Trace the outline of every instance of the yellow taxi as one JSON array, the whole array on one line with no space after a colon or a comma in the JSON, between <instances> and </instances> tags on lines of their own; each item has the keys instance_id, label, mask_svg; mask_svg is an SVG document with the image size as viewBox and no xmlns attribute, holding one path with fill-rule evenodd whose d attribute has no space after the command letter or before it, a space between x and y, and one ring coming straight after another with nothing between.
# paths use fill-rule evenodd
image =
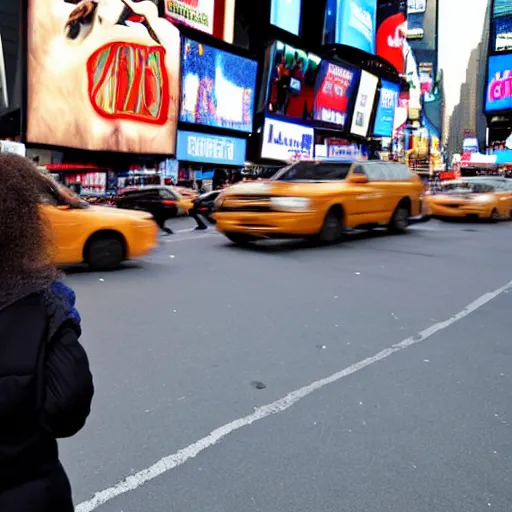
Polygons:
<instances>
[{"instance_id":1,"label":"yellow taxi","mask_svg":"<svg viewBox=\"0 0 512 512\"><path fill-rule=\"evenodd\" d=\"M51 179L47 179L47 186L41 197L41 212L48 221L52 239L52 254L55 263L59 265L70 265L85 262L94 270L109 270L119 267L124 260L141 257L149 253L157 244L158 229L150 214L144 212L124 210L106 207L92 206L82 200L70 190L58 184Z\"/></svg>"},{"instance_id":2,"label":"yellow taxi","mask_svg":"<svg viewBox=\"0 0 512 512\"><path fill-rule=\"evenodd\" d=\"M428 200L433 216L443 218L476 218L494 221L512 218L512 182L506 178L494 177L470 177L447 181L443 183L440 191L429 196Z\"/></svg>"},{"instance_id":3,"label":"yellow taxi","mask_svg":"<svg viewBox=\"0 0 512 512\"><path fill-rule=\"evenodd\" d=\"M424 185L418 176L414 175L405 165L380 161L360 161L352 163L329 161L299 161L283 168L269 181L237 184L226 189L216 201L214 217L217 223L217 229L235 243L244 244L266 238L315 238L324 243L339 242L346 228L371 228L386 225L392 233L402 233L406 231L411 219L422 215Z\"/></svg>"}]
</instances>

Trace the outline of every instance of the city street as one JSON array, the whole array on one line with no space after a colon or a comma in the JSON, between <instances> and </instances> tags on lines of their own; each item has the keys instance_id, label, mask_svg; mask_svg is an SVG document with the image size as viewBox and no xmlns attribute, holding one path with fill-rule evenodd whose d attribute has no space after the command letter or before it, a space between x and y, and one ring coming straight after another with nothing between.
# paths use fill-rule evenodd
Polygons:
<instances>
[{"instance_id":1,"label":"city street","mask_svg":"<svg viewBox=\"0 0 512 512\"><path fill-rule=\"evenodd\" d=\"M83 322L83 343L90 357L96 388L92 414L82 433L61 443L61 457L72 481L77 512L412 512L510 512L512 500L512 316L512 224L427 223L414 226L407 235L393 237L381 232L352 235L340 246L316 248L297 242L267 242L248 249L236 248L214 230L194 232L189 218L169 221L176 235L162 238L161 247L149 257L111 273L91 273L81 268L69 270L66 281L75 289Z\"/></svg>"}]
</instances>

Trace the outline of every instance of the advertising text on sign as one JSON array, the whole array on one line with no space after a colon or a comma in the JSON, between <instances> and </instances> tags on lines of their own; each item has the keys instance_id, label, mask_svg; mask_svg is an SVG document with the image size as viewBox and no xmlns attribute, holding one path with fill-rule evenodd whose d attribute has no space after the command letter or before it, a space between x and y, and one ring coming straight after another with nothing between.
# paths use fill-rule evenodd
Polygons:
<instances>
[{"instance_id":1,"label":"advertising text on sign","mask_svg":"<svg viewBox=\"0 0 512 512\"><path fill-rule=\"evenodd\" d=\"M282 161L289 161L290 159L313 158L314 142L314 132L313 128L286 122L274 119L267 118L264 125L262 145L262 158L265 158Z\"/></svg>"}]
</instances>

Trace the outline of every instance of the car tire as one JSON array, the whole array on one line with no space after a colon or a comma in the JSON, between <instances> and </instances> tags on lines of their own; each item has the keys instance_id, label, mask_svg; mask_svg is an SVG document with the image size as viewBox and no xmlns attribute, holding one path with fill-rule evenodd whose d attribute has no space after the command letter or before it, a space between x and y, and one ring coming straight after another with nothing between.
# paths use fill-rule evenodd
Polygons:
<instances>
[{"instance_id":1,"label":"car tire","mask_svg":"<svg viewBox=\"0 0 512 512\"><path fill-rule=\"evenodd\" d=\"M123 241L118 237L111 235L100 235L93 238L88 242L85 254L85 260L91 270L113 270L119 268L125 257L125 247Z\"/></svg>"},{"instance_id":2,"label":"car tire","mask_svg":"<svg viewBox=\"0 0 512 512\"><path fill-rule=\"evenodd\" d=\"M388 227L389 231L394 234L402 234L406 232L409 225L409 219L410 215L409 210L405 204L401 203L397 207L394 212Z\"/></svg>"},{"instance_id":3,"label":"car tire","mask_svg":"<svg viewBox=\"0 0 512 512\"><path fill-rule=\"evenodd\" d=\"M339 243L342 239L344 231L344 227L343 223L342 216L337 213L334 209L330 209L325 218L323 223L322 228L318 236L318 240L321 244L325 244L327 245Z\"/></svg>"},{"instance_id":4,"label":"car tire","mask_svg":"<svg viewBox=\"0 0 512 512\"><path fill-rule=\"evenodd\" d=\"M252 242L256 241L256 238L250 235L243 234L237 233L225 233L225 236L232 242L237 245L242 246L247 246L251 244Z\"/></svg>"},{"instance_id":5,"label":"car tire","mask_svg":"<svg viewBox=\"0 0 512 512\"><path fill-rule=\"evenodd\" d=\"M493 209L489 218L489 221L492 223L497 223L501 218L499 213L497 209L495 209L497 208Z\"/></svg>"}]
</instances>

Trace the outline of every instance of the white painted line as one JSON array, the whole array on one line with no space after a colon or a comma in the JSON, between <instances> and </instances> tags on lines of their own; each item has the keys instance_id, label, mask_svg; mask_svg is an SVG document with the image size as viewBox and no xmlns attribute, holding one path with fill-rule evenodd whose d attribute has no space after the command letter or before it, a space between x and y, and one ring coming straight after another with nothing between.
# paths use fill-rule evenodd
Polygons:
<instances>
[{"instance_id":1,"label":"white painted line","mask_svg":"<svg viewBox=\"0 0 512 512\"><path fill-rule=\"evenodd\" d=\"M314 382L306 386L291 392L286 396L271 403L257 408L253 413L218 428L203 438L171 455L164 457L151 466L127 477L122 481L111 487L96 493L93 498L80 504L76 507L75 512L91 512L120 495L134 490L155 478L181 465L194 458L203 451L213 446L231 433L269 416L283 412L305 397L322 388L338 381L407 348L425 341L433 335L466 317L505 292L509 291L512 287L512 281L500 288L482 295L459 312L446 320L435 324L418 333L416 336L410 337L398 343L323 379Z\"/></svg>"}]
</instances>

